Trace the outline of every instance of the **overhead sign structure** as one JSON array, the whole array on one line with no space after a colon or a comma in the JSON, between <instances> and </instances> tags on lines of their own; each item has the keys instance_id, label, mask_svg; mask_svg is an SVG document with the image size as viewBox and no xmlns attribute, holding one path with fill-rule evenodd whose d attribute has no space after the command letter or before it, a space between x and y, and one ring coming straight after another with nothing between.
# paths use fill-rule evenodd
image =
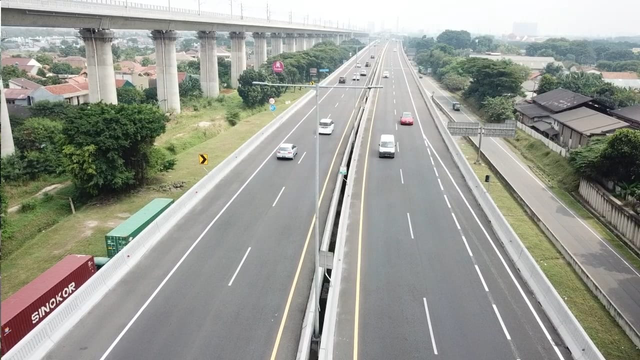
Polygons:
<instances>
[{"instance_id":1,"label":"overhead sign structure","mask_svg":"<svg viewBox=\"0 0 640 360\"><path fill-rule=\"evenodd\" d=\"M310 75L313 76L317 75L317 70L319 69L315 68L310 68Z\"/></svg>"},{"instance_id":2,"label":"overhead sign structure","mask_svg":"<svg viewBox=\"0 0 640 360\"><path fill-rule=\"evenodd\" d=\"M273 105L275 103L275 99L274 98L270 98L269 100L269 104Z\"/></svg>"},{"instance_id":3,"label":"overhead sign structure","mask_svg":"<svg viewBox=\"0 0 640 360\"><path fill-rule=\"evenodd\" d=\"M199 164L204 165L208 165L208 154L199 154Z\"/></svg>"},{"instance_id":4,"label":"overhead sign structure","mask_svg":"<svg viewBox=\"0 0 640 360\"><path fill-rule=\"evenodd\" d=\"M478 145L478 155L475 163L479 163L480 159L482 140L483 137L506 137L513 138L516 134L516 122L513 120L507 120L503 123L491 123L483 125L477 122L451 122L447 123L447 128L452 136L479 136Z\"/></svg>"},{"instance_id":5,"label":"overhead sign structure","mask_svg":"<svg viewBox=\"0 0 640 360\"><path fill-rule=\"evenodd\" d=\"M276 110L276 106L273 104L271 104L270 107L270 109L272 112Z\"/></svg>"},{"instance_id":6,"label":"overhead sign structure","mask_svg":"<svg viewBox=\"0 0 640 360\"><path fill-rule=\"evenodd\" d=\"M284 70L284 65L282 61L275 61L272 65L272 69L274 73L282 73Z\"/></svg>"}]
</instances>

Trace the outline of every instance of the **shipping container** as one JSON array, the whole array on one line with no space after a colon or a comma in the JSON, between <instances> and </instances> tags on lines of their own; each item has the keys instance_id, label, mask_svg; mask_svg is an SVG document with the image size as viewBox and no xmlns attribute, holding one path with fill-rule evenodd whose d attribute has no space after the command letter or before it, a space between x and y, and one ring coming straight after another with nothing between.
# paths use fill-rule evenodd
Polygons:
<instances>
[{"instance_id":1,"label":"shipping container","mask_svg":"<svg viewBox=\"0 0 640 360\"><path fill-rule=\"evenodd\" d=\"M110 259L120 251L173 203L174 199L162 198L156 198L121 224L106 235L105 240L107 251L107 255Z\"/></svg>"},{"instance_id":2,"label":"shipping container","mask_svg":"<svg viewBox=\"0 0 640 360\"><path fill-rule=\"evenodd\" d=\"M3 355L54 311L86 282L97 270L92 256L84 255L69 255L63 259L3 302L1 306L1 316L2 328L1 351Z\"/></svg>"}]
</instances>

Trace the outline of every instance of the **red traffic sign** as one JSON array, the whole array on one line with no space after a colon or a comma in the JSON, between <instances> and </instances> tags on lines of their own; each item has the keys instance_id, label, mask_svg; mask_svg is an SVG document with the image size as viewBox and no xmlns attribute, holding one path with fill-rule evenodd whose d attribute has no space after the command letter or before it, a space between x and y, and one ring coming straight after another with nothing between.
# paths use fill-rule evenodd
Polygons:
<instances>
[{"instance_id":1,"label":"red traffic sign","mask_svg":"<svg viewBox=\"0 0 640 360\"><path fill-rule=\"evenodd\" d=\"M274 73L282 73L284 69L284 65L282 61L275 61L272 65L272 69Z\"/></svg>"}]
</instances>

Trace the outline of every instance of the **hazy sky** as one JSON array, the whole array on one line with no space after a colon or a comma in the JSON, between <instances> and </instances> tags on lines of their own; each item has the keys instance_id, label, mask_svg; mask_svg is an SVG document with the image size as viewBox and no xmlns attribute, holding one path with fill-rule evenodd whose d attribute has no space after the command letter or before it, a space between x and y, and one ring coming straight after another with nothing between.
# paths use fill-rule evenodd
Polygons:
<instances>
[{"instance_id":1,"label":"hazy sky","mask_svg":"<svg viewBox=\"0 0 640 360\"><path fill-rule=\"evenodd\" d=\"M474 33L506 34L511 32L513 22L531 22L538 23L538 35L601 36L640 35L640 0L613 0L607 1L585 0L547 0L525 1L501 0L472 0L438 1L412 0L375 1L375 7L373 1L357 0L324 0L320 1L298 0L233 0L233 14L239 14L241 5L245 16L266 17L266 7L268 1L273 19L288 20L289 11L293 11L294 21L302 21L302 17L308 15L311 20L318 19L348 22L366 27L369 21L374 21L378 30L384 21L385 28L395 29L399 18L400 29L413 30L422 29L429 33L448 29L464 29ZM214 11L228 14L231 8L229 0L200 0L202 10ZM198 0L134 0L138 2L161 4L165 5L171 1L171 7L198 8Z\"/></svg>"}]
</instances>

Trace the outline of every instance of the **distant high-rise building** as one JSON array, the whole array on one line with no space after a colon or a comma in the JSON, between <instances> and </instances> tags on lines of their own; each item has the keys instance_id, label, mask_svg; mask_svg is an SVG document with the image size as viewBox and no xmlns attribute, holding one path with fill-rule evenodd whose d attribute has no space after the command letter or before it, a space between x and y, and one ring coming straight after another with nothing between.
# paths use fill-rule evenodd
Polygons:
<instances>
[{"instance_id":1,"label":"distant high-rise building","mask_svg":"<svg viewBox=\"0 0 640 360\"><path fill-rule=\"evenodd\" d=\"M513 23L512 33L516 35L523 36L537 36L537 23L524 23L517 22Z\"/></svg>"}]
</instances>

